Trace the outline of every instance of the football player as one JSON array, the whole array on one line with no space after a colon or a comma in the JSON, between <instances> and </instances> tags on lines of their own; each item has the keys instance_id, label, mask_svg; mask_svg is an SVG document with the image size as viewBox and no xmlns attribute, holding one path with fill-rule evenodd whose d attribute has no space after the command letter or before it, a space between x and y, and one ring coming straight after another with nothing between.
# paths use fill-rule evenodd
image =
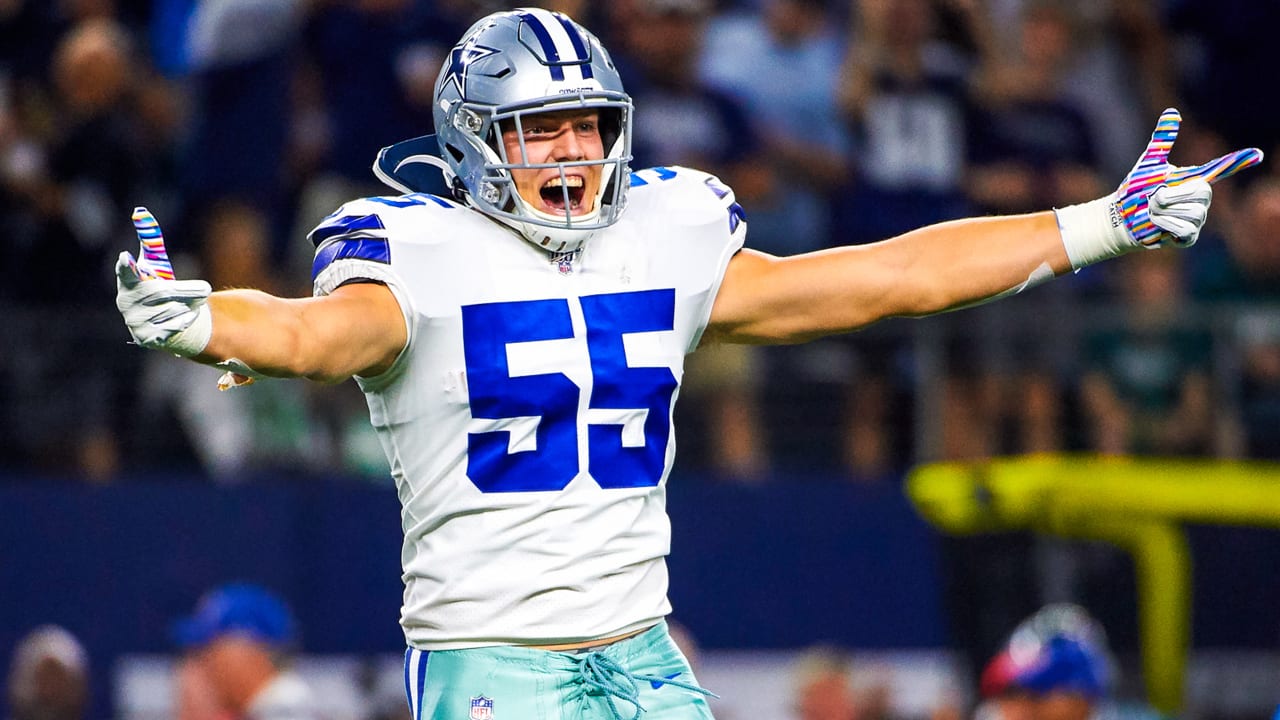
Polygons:
<instances>
[{"instance_id":1,"label":"football player","mask_svg":"<svg viewBox=\"0 0 1280 720\"><path fill-rule=\"evenodd\" d=\"M365 394L402 500L406 684L415 718L620 718L711 718L705 695L665 628L669 539L664 487L674 456L672 417L687 354L701 343L791 343L851 331L890 316L924 316L1015 293L1052 277L1138 248L1193 244L1206 218L1213 180L1260 161L1258 150L1239 151L1200 167L1176 168L1165 161L1180 120L1175 110L1165 113L1143 158L1114 194L1087 204L1022 216L982 218L931 226L879 243L779 258L742 248L748 223L730 187L693 168L629 168L633 108L607 51L591 33L562 14L525 8L489 15L470 29L447 57L435 87L435 136L385 149L374 169L403 195L359 199L342 206L312 231L314 297L283 298L244 288L213 293L203 281L169 279L158 225L143 208L134 217L144 244L140 261L123 252L117 265L119 308L136 343L222 367L229 385L268 375L338 382L353 376ZM444 190L424 193L436 169L444 169Z\"/></svg>"}]
</instances>

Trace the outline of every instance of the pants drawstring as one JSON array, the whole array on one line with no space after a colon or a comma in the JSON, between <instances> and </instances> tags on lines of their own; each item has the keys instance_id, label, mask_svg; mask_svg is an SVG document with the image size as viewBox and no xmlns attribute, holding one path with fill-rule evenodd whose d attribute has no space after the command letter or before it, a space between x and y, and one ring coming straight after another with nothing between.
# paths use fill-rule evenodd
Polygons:
<instances>
[{"instance_id":1,"label":"pants drawstring","mask_svg":"<svg viewBox=\"0 0 1280 720\"><path fill-rule=\"evenodd\" d=\"M670 685L711 697L718 697L713 693L698 686L673 679L631 672L614 660L599 652L589 652L573 658L577 662L580 681L587 687L595 690L603 695L612 713L615 720L626 720L619 711L615 698L631 703L635 708L635 712L629 720L638 720L644 710L639 701L639 682L650 682L655 688L664 685Z\"/></svg>"}]
</instances>

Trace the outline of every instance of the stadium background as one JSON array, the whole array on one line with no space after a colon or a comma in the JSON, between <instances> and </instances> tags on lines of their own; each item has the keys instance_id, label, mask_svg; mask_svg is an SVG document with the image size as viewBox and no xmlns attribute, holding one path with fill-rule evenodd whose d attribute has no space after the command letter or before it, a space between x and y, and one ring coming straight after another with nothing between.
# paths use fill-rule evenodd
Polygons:
<instances>
[{"instance_id":1,"label":"stadium background","mask_svg":"<svg viewBox=\"0 0 1280 720\"><path fill-rule=\"evenodd\" d=\"M168 628L209 586L235 578L260 582L284 595L300 617L304 655L337 684L365 692L399 652L399 527L394 490L361 422L362 402L351 384L323 389L285 381L218 396L211 371L132 348L112 306L111 259L133 243L128 210L145 203L161 218L180 274L298 294L307 292L307 229L343 199L377 192L367 168L378 147L427 131L421 83L433 81L441 52L489 4L466 0L361 2L9 0L0 3L0 210L10 271L0 295L7 340L0 352L0 658L31 627L59 622L86 642L95 672L93 717L139 717L163 703L164 660L174 653ZM726 695L726 717L788 717L792 657L819 642L853 650L859 683L889 682L895 715L924 716L940 703L971 700L974 673L1017 621L1050 598L1081 601L1104 622L1125 670L1121 695L1141 699L1134 575L1127 555L1105 547L1016 531L951 537L928 525L910 504L902 481L917 462L973 461L1029 451L1173 455L1230 460L1280 458L1280 374L1255 367L1254 356L1280 347L1280 259L1235 254L1245 236L1280 246L1280 211L1266 200L1271 164L1218 195L1206 237L1175 268L1181 290L1161 300L1179 332L1154 335L1157 347L1198 346L1196 356L1163 373L1175 389L1188 377L1204 377L1206 403L1186 421L1200 437L1164 447L1150 438L1119 447L1100 444L1083 377L1107 369L1096 362L1115 337L1094 337L1098 327L1136 334L1147 327L1126 272L1097 267L1011 302L952 316L886 323L851 339L699 361L677 414L683 422L670 494L674 615L701 644L710 686ZM858 76L858 48L874 44L864 13L877 2L634 0L606 4L566 3L603 36L629 78L645 127L637 136L638 164L686 162L713 168L758 203L745 203L758 247L783 252L881 236L953 214L1009 210L968 182L1021 156L975 129L1018 101L969 96L986 63L972 7L1002 40L1004 63L1033 63L1020 42L1023 13L1065 18L1072 37L1056 114L1038 116L1046 133L1027 153L1088 138L1092 152L1028 160L1037 179L1083 165L1110 186L1127 168L1164 101L1175 101L1189 121L1175 161L1205 160L1216 148L1257 145L1276 158L1279 99L1259 82L1280 17L1276 4L1249 0L898 2L901 22L928 15L919 47L925 66L951 68L925 82L927 104L953 101L968 130L925 123L924 140L963 138L967 148L930 157L894 155L873 120L903 98L894 82L875 82L862 110L841 108L840 79ZM1185 717L1266 717L1280 701L1280 586L1274 580L1280 541L1269 528L1189 526L1193 569L1192 661ZM756 73L758 88L737 85L752 59L724 55L769 46L770 33L788 36L777 55L808 69L803 105L779 103L778 77ZM1023 432L1040 420L1036 376L1049 377L1057 421L1047 440ZM665 67L659 34L707 51ZM809 134L833 168L789 142ZM1150 423L1182 411L1169 401L1148 409ZM804 187L792 175L806 167L828 184Z\"/></svg>"}]
</instances>

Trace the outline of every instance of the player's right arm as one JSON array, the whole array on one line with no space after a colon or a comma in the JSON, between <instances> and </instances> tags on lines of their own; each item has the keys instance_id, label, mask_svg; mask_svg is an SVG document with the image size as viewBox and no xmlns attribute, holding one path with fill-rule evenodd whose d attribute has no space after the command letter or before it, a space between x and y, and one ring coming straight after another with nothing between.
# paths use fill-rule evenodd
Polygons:
<instances>
[{"instance_id":1,"label":"player's right arm","mask_svg":"<svg viewBox=\"0 0 1280 720\"><path fill-rule=\"evenodd\" d=\"M327 296L308 298L281 298L256 290L237 289L212 293L208 303L212 316L212 333L206 348L192 359L214 365L234 358L260 374L273 377L300 377L323 382L339 382L353 375L374 377L389 369L408 339L403 314L391 290L381 283L347 283Z\"/></svg>"},{"instance_id":2,"label":"player's right arm","mask_svg":"<svg viewBox=\"0 0 1280 720\"><path fill-rule=\"evenodd\" d=\"M275 377L301 377L323 382L339 382L353 375L376 376L389 368L408 341L403 311L389 287L373 282L348 283L319 298L281 298L257 290L241 289L213 292L203 280L175 280L157 223L145 208L138 208L133 218L142 245L138 261L125 251L117 263L117 305L134 340L144 347L159 349L236 372Z\"/></svg>"}]
</instances>

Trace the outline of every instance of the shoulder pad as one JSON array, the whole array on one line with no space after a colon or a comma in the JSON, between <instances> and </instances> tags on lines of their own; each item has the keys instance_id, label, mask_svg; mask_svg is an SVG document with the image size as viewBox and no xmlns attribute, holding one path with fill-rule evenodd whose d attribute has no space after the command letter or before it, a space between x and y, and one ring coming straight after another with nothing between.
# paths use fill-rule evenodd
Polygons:
<instances>
[{"instance_id":1,"label":"shoulder pad","mask_svg":"<svg viewBox=\"0 0 1280 720\"><path fill-rule=\"evenodd\" d=\"M328 287L319 281L324 273L340 261L354 261L365 270L358 276L374 279L383 279L383 267L392 264L392 230L398 239L404 238L409 228L428 225L420 213L460 208L458 204L433 195L410 194L396 197L371 197L350 201L325 218L307 236L316 249L312 267L312 278L317 287ZM358 277L349 270L350 277Z\"/></svg>"},{"instance_id":2,"label":"shoulder pad","mask_svg":"<svg viewBox=\"0 0 1280 720\"><path fill-rule=\"evenodd\" d=\"M687 215L705 213L714 218L728 217L729 234L737 233L745 220L745 211L737 202L732 188L713 175L699 170L677 166L649 168L635 171L630 175L631 191L637 201L650 193L668 210Z\"/></svg>"},{"instance_id":3,"label":"shoulder pad","mask_svg":"<svg viewBox=\"0 0 1280 720\"><path fill-rule=\"evenodd\" d=\"M336 238L386 238L388 224L395 222L394 217L398 212L409 208L434 207L453 209L460 207L457 203L434 195L415 193L400 196L370 197L350 201L325 218L308 234L308 238L316 248Z\"/></svg>"}]
</instances>

